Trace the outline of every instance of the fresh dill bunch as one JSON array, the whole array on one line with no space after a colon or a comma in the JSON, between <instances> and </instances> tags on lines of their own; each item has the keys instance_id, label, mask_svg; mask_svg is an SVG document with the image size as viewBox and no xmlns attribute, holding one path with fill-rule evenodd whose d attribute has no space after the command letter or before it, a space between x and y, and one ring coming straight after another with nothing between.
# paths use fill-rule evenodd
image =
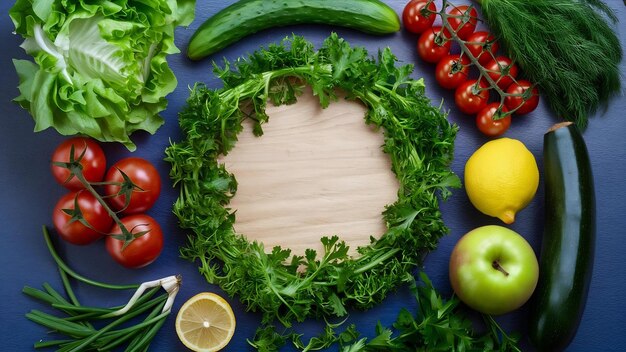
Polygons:
<instances>
[{"instance_id":1,"label":"fresh dill bunch","mask_svg":"<svg viewBox=\"0 0 626 352\"><path fill-rule=\"evenodd\" d=\"M495 35L530 80L537 83L553 111L561 118L575 122L580 128L586 128L588 117L601 107L605 107L611 97L621 93L621 80L619 65L623 55L621 46L612 26L618 21L613 10L600 0L481 0L481 4L483 16Z\"/></svg>"}]
</instances>

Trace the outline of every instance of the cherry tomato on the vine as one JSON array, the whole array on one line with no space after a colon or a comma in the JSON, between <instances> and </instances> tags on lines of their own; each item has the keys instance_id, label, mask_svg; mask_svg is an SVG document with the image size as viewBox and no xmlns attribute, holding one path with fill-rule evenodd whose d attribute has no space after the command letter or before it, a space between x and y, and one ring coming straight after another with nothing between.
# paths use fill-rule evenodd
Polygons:
<instances>
[{"instance_id":1,"label":"cherry tomato on the vine","mask_svg":"<svg viewBox=\"0 0 626 352\"><path fill-rule=\"evenodd\" d=\"M539 103L539 92L537 87L533 86L532 83L526 80L519 80L511 84L506 91L507 94L515 94L506 96L504 102L507 108L515 113L520 115L529 113L535 110Z\"/></svg>"},{"instance_id":2,"label":"cherry tomato on the vine","mask_svg":"<svg viewBox=\"0 0 626 352\"><path fill-rule=\"evenodd\" d=\"M442 28L438 26L435 26L423 32L418 39L417 48L418 54L425 62L436 63L442 59L446 55L450 52L451 42L448 38L446 38L442 32Z\"/></svg>"},{"instance_id":3,"label":"cherry tomato on the vine","mask_svg":"<svg viewBox=\"0 0 626 352\"><path fill-rule=\"evenodd\" d=\"M80 245L84 245L89 244L99 239L108 232L114 222L105 209L92 194L86 191L79 191L69 193L60 198L53 209L53 223L56 230L61 238L73 244ZM72 216L68 214L65 210L71 211L74 213L79 213L75 209L75 204L78 204L78 208L81 215L72 220ZM87 226L81 222L81 218L89 225Z\"/></svg>"},{"instance_id":4,"label":"cherry tomato on the vine","mask_svg":"<svg viewBox=\"0 0 626 352\"><path fill-rule=\"evenodd\" d=\"M453 54L451 55L447 55L438 62L435 71L435 77L440 86L446 89L453 89L457 87L462 83L467 80L469 72L469 59L465 56L462 57L458 54Z\"/></svg>"},{"instance_id":5,"label":"cherry tomato on the vine","mask_svg":"<svg viewBox=\"0 0 626 352\"><path fill-rule=\"evenodd\" d=\"M75 176L68 180L70 173L68 169L60 166L54 165L54 162L61 162L66 163L70 161L71 150L73 145L74 151L74 160L80 159L83 175L88 182L97 182L101 181L106 170L106 160L104 152L98 143L93 139L81 137L74 137L61 142L54 151L52 157L51 171L56 181L68 189L73 190L77 190L85 188L83 184Z\"/></svg>"},{"instance_id":6,"label":"cherry tomato on the vine","mask_svg":"<svg viewBox=\"0 0 626 352\"><path fill-rule=\"evenodd\" d=\"M507 115L503 117L499 117L498 114L509 112L505 106L500 107L500 103L490 103L482 109L476 116L476 124L479 130L484 134L491 137L499 136L505 133L511 125L511 115Z\"/></svg>"},{"instance_id":7,"label":"cherry tomato on the vine","mask_svg":"<svg viewBox=\"0 0 626 352\"><path fill-rule=\"evenodd\" d=\"M494 36L488 32L484 31L477 31L470 35L467 39L466 46L473 56L477 58L479 62L483 65L492 60L496 57L497 50L499 49L499 45Z\"/></svg>"},{"instance_id":8,"label":"cherry tomato on the vine","mask_svg":"<svg viewBox=\"0 0 626 352\"><path fill-rule=\"evenodd\" d=\"M121 230L118 224L113 226L105 240L106 248L111 257L118 263L127 268L138 268L146 266L156 260L162 251L164 242L161 226L151 217L144 214L136 214L121 219L122 224L129 232L137 237L133 238L129 244L124 248L124 240L113 236L121 235Z\"/></svg>"},{"instance_id":9,"label":"cherry tomato on the vine","mask_svg":"<svg viewBox=\"0 0 626 352\"><path fill-rule=\"evenodd\" d=\"M136 157L129 157L119 161L112 166L107 173L105 179L106 184L104 190L108 202L115 210L120 211L125 214L134 214L144 212L153 206L160 194L161 186L161 179L155 167L148 161L144 159ZM119 184L124 182L124 178L122 172L131 180L134 186L128 203L125 194L119 194L121 187Z\"/></svg>"},{"instance_id":10,"label":"cherry tomato on the vine","mask_svg":"<svg viewBox=\"0 0 626 352\"><path fill-rule=\"evenodd\" d=\"M420 34L432 26L436 16L436 7L433 1L425 0L411 0L406 4L402 15L404 27L409 31L418 34Z\"/></svg>"},{"instance_id":11,"label":"cherry tomato on the vine","mask_svg":"<svg viewBox=\"0 0 626 352\"><path fill-rule=\"evenodd\" d=\"M474 31L477 25L478 15L476 9L472 6L463 5L461 6L454 6L448 13L448 17L447 21L459 38L463 40L467 39ZM450 37L449 33L445 28L444 33L449 37Z\"/></svg>"},{"instance_id":12,"label":"cherry tomato on the vine","mask_svg":"<svg viewBox=\"0 0 626 352\"><path fill-rule=\"evenodd\" d=\"M486 86L481 80L480 84L476 79L471 79L460 84L455 91L455 102L458 108L465 114L475 114L485 107L489 98L489 91Z\"/></svg>"},{"instance_id":13,"label":"cherry tomato on the vine","mask_svg":"<svg viewBox=\"0 0 626 352\"><path fill-rule=\"evenodd\" d=\"M483 66L487 71L487 73L496 83L501 89L506 90L511 84L517 76L518 72L518 67L513 63L511 59L505 56L499 56L494 60L492 60Z\"/></svg>"}]
</instances>

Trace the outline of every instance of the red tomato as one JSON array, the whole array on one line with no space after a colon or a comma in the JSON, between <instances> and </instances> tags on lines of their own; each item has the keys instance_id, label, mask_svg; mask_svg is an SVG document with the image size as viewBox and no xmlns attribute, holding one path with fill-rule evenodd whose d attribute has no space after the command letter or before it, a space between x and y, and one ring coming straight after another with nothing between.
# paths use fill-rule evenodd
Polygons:
<instances>
[{"instance_id":1,"label":"red tomato","mask_svg":"<svg viewBox=\"0 0 626 352\"><path fill-rule=\"evenodd\" d=\"M511 114L504 117L497 116L502 112L508 112L508 109L504 105L499 112L500 103L490 103L477 114L476 120L476 124L479 130L484 134L491 137L499 136L506 132L510 126L511 122Z\"/></svg>"},{"instance_id":2,"label":"red tomato","mask_svg":"<svg viewBox=\"0 0 626 352\"><path fill-rule=\"evenodd\" d=\"M538 89L526 80L519 80L511 84L507 89L506 93L511 95L505 97L504 103L509 110L519 115L526 114L535 110L539 103L539 94Z\"/></svg>"},{"instance_id":3,"label":"red tomato","mask_svg":"<svg viewBox=\"0 0 626 352\"><path fill-rule=\"evenodd\" d=\"M461 57L458 53L453 55L447 55L438 62L436 68L436 79L440 86L447 89L453 89L457 87L467 79L469 71L469 64L470 60L465 56Z\"/></svg>"},{"instance_id":4,"label":"red tomato","mask_svg":"<svg viewBox=\"0 0 626 352\"><path fill-rule=\"evenodd\" d=\"M481 64L485 64L495 58L499 45L494 36L486 31L479 31L470 35L467 39L466 47L467 47L474 57L476 57Z\"/></svg>"},{"instance_id":5,"label":"red tomato","mask_svg":"<svg viewBox=\"0 0 626 352\"><path fill-rule=\"evenodd\" d=\"M441 27L436 26L427 30L420 35L417 45L417 50L420 57L426 62L435 63L441 60L443 57L449 53L451 45L451 41L445 37L441 31Z\"/></svg>"},{"instance_id":6,"label":"red tomato","mask_svg":"<svg viewBox=\"0 0 626 352\"><path fill-rule=\"evenodd\" d=\"M449 16L447 20L448 23L460 39L465 40L473 33L476 27L478 17L476 9L472 6L463 5L461 6L454 6L448 13ZM446 28L444 31L445 34L450 37L449 33Z\"/></svg>"},{"instance_id":7,"label":"red tomato","mask_svg":"<svg viewBox=\"0 0 626 352\"><path fill-rule=\"evenodd\" d=\"M150 162L144 159L136 157L129 157L119 161L112 166L107 173L105 178L105 182L115 184L107 184L104 189L108 202L115 210L120 211L125 214L134 214L144 212L153 206L160 194L161 184L161 180L157 170ZM133 188L130 199L126 206L126 196L123 194L119 194L121 188L126 186L119 186L125 181L121 172L127 175L130 179L139 189Z\"/></svg>"},{"instance_id":8,"label":"red tomato","mask_svg":"<svg viewBox=\"0 0 626 352\"><path fill-rule=\"evenodd\" d=\"M475 114L485 107L489 98L489 91L483 82L478 83L476 79L472 79L464 82L458 86L455 92L455 101L458 108L465 114Z\"/></svg>"},{"instance_id":9,"label":"red tomato","mask_svg":"<svg viewBox=\"0 0 626 352\"><path fill-rule=\"evenodd\" d=\"M402 17L404 26L408 31L419 34L431 27L434 22L436 15L435 13L437 10L434 2L427 0L412 0L408 2L403 11Z\"/></svg>"},{"instance_id":10,"label":"red tomato","mask_svg":"<svg viewBox=\"0 0 626 352\"><path fill-rule=\"evenodd\" d=\"M500 56L493 60L489 61L484 67L487 71L487 73L496 83L501 89L506 90L511 84L517 76L518 72L518 67L514 64L510 58L504 56Z\"/></svg>"},{"instance_id":11,"label":"red tomato","mask_svg":"<svg viewBox=\"0 0 626 352\"><path fill-rule=\"evenodd\" d=\"M104 208L92 194L86 191L79 191L69 193L60 198L54 208L52 217L54 226L60 237L69 242L78 245L84 245L89 244L99 239L108 232L112 225L113 221ZM64 211L64 209L75 210L75 202L77 202L82 218L90 225L87 226L77 220L72 222L72 217Z\"/></svg>"},{"instance_id":12,"label":"red tomato","mask_svg":"<svg viewBox=\"0 0 626 352\"><path fill-rule=\"evenodd\" d=\"M159 224L150 216L143 214L136 214L121 219L122 225L132 234L136 236L124 249L124 240L113 237L122 233L118 224L114 225L109 234L105 240L106 248L110 256L117 262L123 266L129 268L138 268L146 266L156 260L160 254L164 245L162 230ZM144 235L140 233L147 231Z\"/></svg>"},{"instance_id":13,"label":"red tomato","mask_svg":"<svg viewBox=\"0 0 626 352\"><path fill-rule=\"evenodd\" d=\"M81 137L75 137L66 140L59 144L53 153L52 158L51 170L54 177L58 183L71 190L77 190L85 188L83 184L75 177L68 180L70 173L69 169L54 165L54 162L62 162L66 163L70 161L70 152L73 145L75 161L83 154L80 163L82 166L82 173L88 182L100 182L103 178L106 168L106 160L104 152L98 143L92 139Z\"/></svg>"}]
</instances>

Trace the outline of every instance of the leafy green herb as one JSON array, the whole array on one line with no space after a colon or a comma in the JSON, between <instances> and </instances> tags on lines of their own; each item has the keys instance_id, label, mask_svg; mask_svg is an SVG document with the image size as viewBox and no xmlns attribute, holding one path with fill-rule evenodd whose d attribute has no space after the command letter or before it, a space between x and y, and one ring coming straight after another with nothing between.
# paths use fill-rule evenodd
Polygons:
<instances>
[{"instance_id":1,"label":"leafy green herb","mask_svg":"<svg viewBox=\"0 0 626 352\"><path fill-rule=\"evenodd\" d=\"M179 52L174 43L175 26L190 24L194 16L195 0L95 1L35 0L17 0L8 12L15 26L15 32L25 38L22 48L35 60L13 60L20 82L18 88L21 94L14 100L33 116L36 132L52 127L64 135L83 134L102 141L120 142L133 151L135 146L128 136L134 131L143 130L153 133L164 123L159 114L167 105L166 96L175 89L177 81L166 60L168 55Z\"/></svg>"},{"instance_id":2,"label":"leafy green herb","mask_svg":"<svg viewBox=\"0 0 626 352\"><path fill-rule=\"evenodd\" d=\"M300 351L314 351L338 345L341 352L370 352L443 351L503 351L520 352L518 335L507 335L491 316L483 315L487 331L483 333L478 333L474 323L463 312L459 307L460 301L454 296L448 300L444 300L434 287L425 273L420 272L421 283L419 286L414 280L411 284L419 309L415 314L404 308L400 311L393 326L388 328L378 324L375 328L375 336L369 339L361 336L355 325L350 325L343 331L339 333L337 331L341 324L328 324L321 335L310 339L306 345L301 340L301 335L292 331L287 331L279 335L270 327L258 331L251 345L261 351L275 351L289 341Z\"/></svg>"},{"instance_id":3,"label":"leafy green herb","mask_svg":"<svg viewBox=\"0 0 626 352\"><path fill-rule=\"evenodd\" d=\"M415 351L419 350L432 351L513 351L520 352L517 336L507 335L499 326L491 316L484 316L488 329L487 333L482 335L476 333L471 320L464 315L458 307L460 301L455 297L445 301L435 289L427 276L422 271L421 276L422 285L413 285L419 311L414 315L406 309L401 310L392 329L384 328L378 324L376 328L376 337L369 340L363 338L354 343L342 346L342 352L353 352L360 351L364 352L383 351Z\"/></svg>"},{"instance_id":4,"label":"leafy green herb","mask_svg":"<svg viewBox=\"0 0 626 352\"><path fill-rule=\"evenodd\" d=\"M43 290L25 286L23 293L47 304L65 315L61 317L33 309L25 316L30 320L66 337L59 340L38 341L33 347L37 348L59 347L58 351L85 351L90 350L109 351L126 344L126 351L146 351L152 339L162 326L171 311L172 304L180 285L180 277L173 276L137 285L115 285L97 282L84 277L68 267L58 254L55 249L47 229L44 226L43 231L47 247L58 267L67 298L55 290L47 283L43 283ZM112 290L123 290L136 289L135 293L125 306L105 308L82 306L76 297L69 280L70 277L89 285ZM162 286L167 292L155 296ZM143 319L138 321L131 319L139 319L143 313ZM103 325L96 329L95 324Z\"/></svg>"},{"instance_id":5,"label":"leafy green herb","mask_svg":"<svg viewBox=\"0 0 626 352\"><path fill-rule=\"evenodd\" d=\"M551 107L560 118L575 122L581 128L586 126L589 115L607 103L612 96L620 93L622 79L619 66L623 54L620 43L610 22L618 22L614 12L601 0L481 0L482 12L488 24L510 55L523 70L530 80L537 83L543 96L547 99Z\"/></svg>"},{"instance_id":6,"label":"leafy green herb","mask_svg":"<svg viewBox=\"0 0 626 352\"><path fill-rule=\"evenodd\" d=\"M263 312L263 324L270 325L276 320L288 327L294 322L310 317L345 316L348 307L364 309L379 303L400 284L411 282L413 270L421 264L424 254L437 246L438 240L448 232L441 218L438 202L450 194L449 187L459 187L459 179L449 170L457 128L449 123L444 113L425 96L423 81L411 78L412 66L396 66L396 58L389 49L381 50L376 58L370 57L364 48L351 46L333 33L317 51L302 37L296 36L262 49L233 63L225 62L222 68L214 64L214 70L224 83L224 88L213 90L197 83L178 119L185 138L166 149L166 160L172 164L170 176L181 191L173 209L182 227L193 231L181 252L182 257L199 263L201 272L209 282L219 284L229 295L237 295L249 310ZM294 103L305 85L309 85L324 108L337 99L336 90L345 91L348 99L359 100L368 107L364 122L383 128L385 140L383 150L391 157L392 169L400 183L397 202L386 206L382 214L389 230L377 240L373 239L370 245L358 248L359 257L349 257L347 245L336 236L322 238L323 252L307 250L304 256L291 255L291 250L277 247L267 252L261 243L251 242L233 230L236 214L228 205L237 188L236 178L217 159L234 148L244 119L253 119L257 136L263 134L262 125L269 120L265 110L268 100L275 105Z\"/></svg>"}]
</instances>

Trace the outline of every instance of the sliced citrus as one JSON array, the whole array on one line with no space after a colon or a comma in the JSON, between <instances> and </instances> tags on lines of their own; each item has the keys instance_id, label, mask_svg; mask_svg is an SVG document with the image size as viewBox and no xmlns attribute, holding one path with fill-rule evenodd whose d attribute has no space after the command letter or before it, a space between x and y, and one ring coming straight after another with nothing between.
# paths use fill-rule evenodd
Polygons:
<instances>
[{"instance_id":1,"label":"sliced citrus","mask_svg":"<svg viewBox=\"0 0 626 352\"><path fill-rule=\"evenodd\" d=\"M235 316L228 302L218 295L210 292L204 292L196 295L183 304L178 313L176 319L175 327L179 338L184 345L193 351L206 352L218 351L225 347L229 342L234 334L236 323Z\"/></svg>"}]
</instances>

